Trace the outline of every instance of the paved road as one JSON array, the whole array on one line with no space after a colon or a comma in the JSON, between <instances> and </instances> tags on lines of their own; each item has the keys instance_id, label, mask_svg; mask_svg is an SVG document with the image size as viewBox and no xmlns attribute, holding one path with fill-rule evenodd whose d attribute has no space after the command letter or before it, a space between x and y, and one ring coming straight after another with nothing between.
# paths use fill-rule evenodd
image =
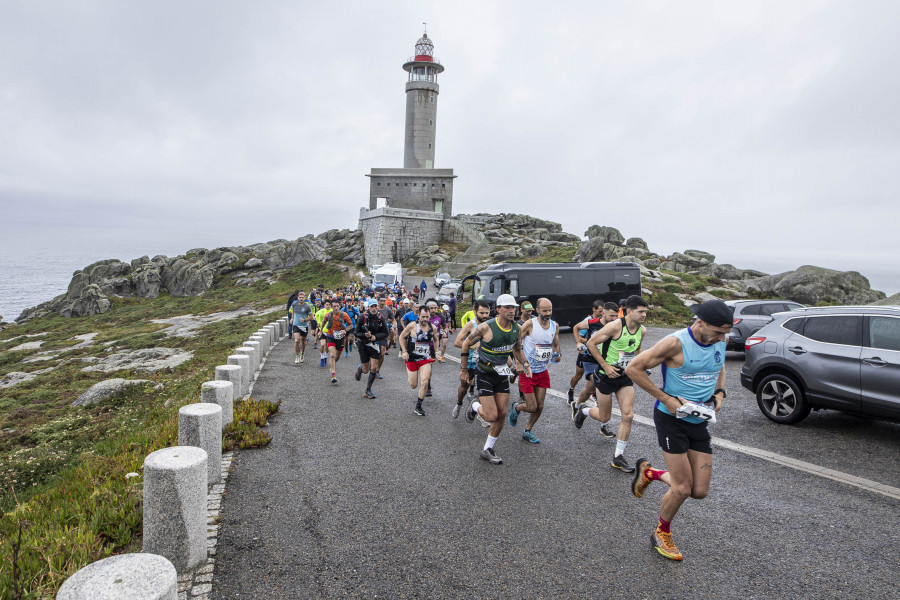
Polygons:
<instances>
[{"instance_id":1,"label":"paved road","mask_svg":"<svg viewBox=\"0 0 900 600\"><path fill-rule=\"evenodd\" d=\"M520 439L522 427L505 429L496 447L506 464L494 467L477 458L487 430L450 417L458 373L456 362L436 366L434 397L425 403L426 418L413 415L414 395L406 386L403 363L393 357L384 364L385 380L376 382L377 401L362 399L363 386L351 378L357 360L344 358L338 366L340 383L332 387L314 359L295 366L288 342L276 346L255 388L255 396L283 400L282 409L269 426L274 440L266 449L238 453L223 504L213 598L594 598L613 594L630 598L896 598L896 528L899 500L717 447L712 489L706 501L687 501L674 523L675 540L686 557L682 564L668 561L649 549L649 535L655 526L664 486L655 482L640 501L629 493L630 477L608 467L615 443L600 436L593 421L576 431L563 400L549 396L545 414L534 431L543 441L535 446ZM768 423L736 380L742 357L736 353L728 359L729 398L713 433L722 438L773 451L893 486L899 486L898 425L817 412L797 428ZM627 454L661 460L653 428L636 423ZM572 352L550 371L553 388L565 392L571 371ZM639 390L636 413L650 417L653 403ZM668 331L652 329L651 342Z\"/></svg>"}]
</instances>

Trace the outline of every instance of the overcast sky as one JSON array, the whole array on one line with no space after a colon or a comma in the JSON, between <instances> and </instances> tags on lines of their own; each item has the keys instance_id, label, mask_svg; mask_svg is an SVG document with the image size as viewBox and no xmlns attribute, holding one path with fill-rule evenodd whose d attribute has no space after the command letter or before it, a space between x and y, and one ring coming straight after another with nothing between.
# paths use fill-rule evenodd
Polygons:
<instances>
[{"instance_id":1,"label":"overcast sky","mask_svg":"<svg viewBox=\"0 0 900 600\"><path fill-rule=\"evenodd\" d=\"M96 245L97 235L78 241L81 232L102 230L117 236L184 247L243 244L357 226L358 209L367 202L369 168L402 166L406 75L401 66L412 54L425 22L445 71L440 77L435 167L456 169L454 212L519 212L553 220L579 236L592 224L614 226L627 237L640 236L659 254L696 248L714 252L718 262L779 273L806 264L860 271L886 293L899 292L897 224L900 163L900 1L584 2L336 2L110 1L46 2L2 0L0 9L0 231L8 241L62 239Z\"/></svg>"}]
</instances>

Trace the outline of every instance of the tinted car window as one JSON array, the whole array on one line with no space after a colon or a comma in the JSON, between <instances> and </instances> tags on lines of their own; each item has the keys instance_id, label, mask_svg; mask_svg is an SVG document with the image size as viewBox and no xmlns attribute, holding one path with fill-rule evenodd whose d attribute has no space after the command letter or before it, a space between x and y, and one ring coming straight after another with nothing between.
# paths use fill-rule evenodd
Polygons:
<instances>
[{"instance_id":1,"label":"tinted car window","mask_svg":"<svg viewBox=\"0 0 900 600\"><path fill-rule=\"evenodd\" d=\"M785 309L786 311L790 311L795 310L799 308L803 308L803 304L791 303L786 303L785 305Z\"/></svg>"},{"instance_id":2,"label":"tinted car window","mask_svg":"<svg viewBox=\"0 0 900 600\"><path fill-rule=\"evenodd\" d=\"M873 348L900 351L900 318L871 316L869 326L869 341L868 345Z\"/></svg>"},{"instance_id":3,"label":"tinted car window","mask_svg":"<svg viewBox=\"0 0 900 600\"><path fill-rule=\"evenodd\" d=\"M744 307L740 310L740 314L745 315L759 315L761 314L760 310L762 305L750 305Z\"/></svg>"},{"instance_id":4,"label":"tinted car window","mask_svg":"<svg viewBox=\"0 0 900 600\"><path fill-rule=\"evenodd\" d=\"M789 319L783 323L783 327L791 331L797 332L801 332L802 328L805 318L793 318Z\"/></svg>"},{"instance_id":5,"label":"tinted car window","mask_svg":"<svg viewBox=\"0 0 900 600\"><path fill-rule=\"evenodd\" d=\"M861 317L857 316L844 315L840 316L831 316L809 317L803 330L803 336L818 341L828 343L850 345L859 345L861 340Z\"/></svg>"},{"instance_id":6,"label":"tinted car window","mask_svg":"<svg viewBox=\"0 0 900 600\"><path fill-rule=\"evenodd\" d=\"M760 314L764 316L770 316L775 313L784 311L784 303L772 303L770 304L766 304L760 305Z\"/></svg>"}]
</instances>

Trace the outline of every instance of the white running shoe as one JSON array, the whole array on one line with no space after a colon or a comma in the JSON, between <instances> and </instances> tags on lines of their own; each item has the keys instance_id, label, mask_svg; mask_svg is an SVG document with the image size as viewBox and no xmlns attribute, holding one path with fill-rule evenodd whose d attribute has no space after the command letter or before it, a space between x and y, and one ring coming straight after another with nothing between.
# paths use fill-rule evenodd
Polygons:
<instances>
[{"instance_id":1,"label":"white running shoe","mask_svg":"<svg viewBox=\"0 0 900 600\"><path fill-rule=\"evenodd\" d=\"M486 421L480 414L476 414L477 419L481 424L483 428L489 428L491 425L491 423Z\"/></svg>"},{"instance_id":2,"label":"white running shoe","mask_svg":"<svg viewBox=\"0 0 900 600\"><path fill-rule=\"evenodd\" d=\"M303 363L304 361L304 355L302 352L299 357L299 363Z\"/></svg>"},{"instance_id":3,"label":"white running shoe","mask_svg":"<svg viewBox=\"0 0 900 600\"><path fill-rule=\"evenodd\" d=\"M294 364L299 364L301 361L300 357L298 354L295 358Z\"/></svg>"},{"instance_id":4,"label":"white running shoe","mask_svg":"<svg viewBox=\"0 0 900 600\"><path fill-rule=\"evenodd\" d=\"M597 402L595 397L591 396L590 398L580 405L581 407L596 408L597 406Z\"/></svg>"}]
</instances>

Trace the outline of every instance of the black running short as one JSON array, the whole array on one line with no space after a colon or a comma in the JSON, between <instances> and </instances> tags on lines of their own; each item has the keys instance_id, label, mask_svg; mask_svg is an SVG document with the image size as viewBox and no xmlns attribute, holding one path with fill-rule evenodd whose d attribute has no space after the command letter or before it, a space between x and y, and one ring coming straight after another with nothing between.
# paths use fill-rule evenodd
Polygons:
<instances>
[{"instance_id":1,"label":"black running short","mask_svg":"<svg viewBox=\"0 0 900 600\"><path fill-rule=\"evenodd\" d=\"M576 355L576 359L575 363L576 367L584 369L583 368L583 361L584 357L581 353L577 353Z\"/></svg>"},{"instance_id":2,"label":"black running short","mask_svg":"<svg viewBox=\"0 0 900 600\"><path fill-rule=\"evenodd\" d=\"M657 408L653 411L659 445L663 451L673 454L683 454L690 450L708 454L712 454L711 439L707 423L689 423L663 412Z\"/></svg>"},{"instance_id":3,"label":"black running short","mask_svg":"<svg viewBox=\"0 0 900 600\"><path fill-rule=\"evenodd\" d=\"M292 325L292 333L294 334L298 333L303 337L307 337L308 333L308 328L306 329L300 327L295 325Z\"/></svg>"},{"instance_id":4,"label":"black running short","mask_svg":"<svg viewBox=\"0 0 900 600\"><path fill-rule=\"evenodd\" d=\"M610 378L599 369L595 374L593 380L595 386L598 392L607 395L612 394L624 387L633 386L632 380L625 374L615 378Z\"/></svg>"},{"instance_id":5,"label":"black running short","mask_svg":"<svg viewBox=\"0 0 900 600\"><path fill-rule=\"evenodd\" d=\"M367 343L359 343L357 344L360 357L360 361L363 365L367 364L371 360L379 360L381 353L381 346L378 346L378 349L374 349ZM377 342L370 342L373 344L377 345Z\"/></svg>"},{"instance_id":6,"label":"black running short","mask_svg":"<svg viewBox=\"0 0 900 600\"><path fill-rule=\"evenodd\" d=\"M477 370L475 380L475 385L479 397L495 396L497 394L510 394L510 384L509 377L504 375L500 375L493 373L485 373Z\"/></svg>"},{"instance_id":7,"label":"black running short","mask_svg":"<svg viewBox=\"0 0 900 600\"><path fill-rule=\"evenodd\" d=\"M468 368L467 371L469 381L474 382L477 370L474 368Z\"/></svg>"}]
</instances>

